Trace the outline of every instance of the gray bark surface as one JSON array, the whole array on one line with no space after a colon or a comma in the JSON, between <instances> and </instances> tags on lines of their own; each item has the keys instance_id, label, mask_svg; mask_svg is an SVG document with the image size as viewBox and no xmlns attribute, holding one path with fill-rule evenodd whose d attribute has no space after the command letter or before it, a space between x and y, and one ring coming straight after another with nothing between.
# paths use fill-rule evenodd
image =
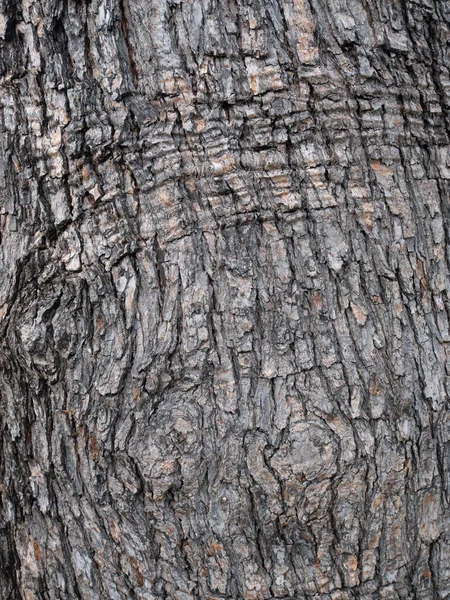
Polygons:
<instances>
[{"instance_id":1,"label":"gray bark surface","mask_svg":"<svg viewBox=\"0 0 450 600\"><path fill-rule=\"evenodd\" d=\"M449 466L450 282L450 2L433 0L0 0L0 599L5 600L352 600L449 600L450 592Z\"/></svg>"}]
</instances>

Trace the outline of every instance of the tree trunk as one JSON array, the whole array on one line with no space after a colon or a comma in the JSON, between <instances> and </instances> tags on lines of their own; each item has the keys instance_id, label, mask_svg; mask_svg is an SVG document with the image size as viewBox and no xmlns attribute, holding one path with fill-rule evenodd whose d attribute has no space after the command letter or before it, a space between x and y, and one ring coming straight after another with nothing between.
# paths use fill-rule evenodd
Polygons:
<instances>
[{"instance_id":1,"label":"tree trunk","mask_svg":"<svg viewBox=\"0 0 450 600\"><path fill-rule=\"evenodd\" d=\"M449 469L450 315L450 3L435 0L0 0L1 207L0 286L0 492L0 596L2 600L219 600L232 599L400 600L450 599Z\"/></svg>"}]
</instances>

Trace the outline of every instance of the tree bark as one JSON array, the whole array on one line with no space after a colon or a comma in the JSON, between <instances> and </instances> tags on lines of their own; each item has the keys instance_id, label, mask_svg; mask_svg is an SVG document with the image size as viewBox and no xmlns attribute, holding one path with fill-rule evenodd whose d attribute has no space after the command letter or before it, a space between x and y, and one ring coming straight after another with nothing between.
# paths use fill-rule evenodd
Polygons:
<instances>
[{"instance_id":1,"label":"tree bark","mask_svg":"<svg viewBox=\"0 0 450 600\"><path fill-rule=\"evenodd\" d=\"M0 596L2 600L268 600L291 598L325 600L444 600L450 598L449 470L450 280L450 3L435 0L0 0L0 233L0 534Z\"/></svg>"}]
</instances>

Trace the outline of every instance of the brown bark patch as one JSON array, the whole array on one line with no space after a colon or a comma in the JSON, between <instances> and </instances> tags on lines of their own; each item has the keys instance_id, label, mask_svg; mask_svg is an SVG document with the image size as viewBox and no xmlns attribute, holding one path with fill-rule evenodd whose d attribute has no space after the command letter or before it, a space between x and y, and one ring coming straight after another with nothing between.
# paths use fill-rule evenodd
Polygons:
<instances>
[{"instance_id":1,"label":"brown bark patch","mask_svg":"<svg viewBox=\"0 0 450 600\"><path fill-rule=\"evenodd\" d=\"M89 449L93 460L96 461L98 460L100 449L96 438L94 434L90 432L89 437Z\"/></svg>"},{"instance_id":2,"label":"brown bark patch","mask_svg":"<svg viewBox=\"0 0 450 600\"><path fill-rule=\"evenodd\" d=\"M33 543L34 554L37 561L40 562L42 559L42 555L38 542L35 540Z\"/></svg>"},{"instance_id":3,"label":"brown bark patch","mask_svg":"<svg viewBox=\"0 0 450 600\"><path fill-rule=\"evenodd\" d=\"M143 588L144 584L144 578L142 574L139 569L138 562L135 558L130 558L130 563L132 566L138 586Z\"/></svg>"}]
</instances>

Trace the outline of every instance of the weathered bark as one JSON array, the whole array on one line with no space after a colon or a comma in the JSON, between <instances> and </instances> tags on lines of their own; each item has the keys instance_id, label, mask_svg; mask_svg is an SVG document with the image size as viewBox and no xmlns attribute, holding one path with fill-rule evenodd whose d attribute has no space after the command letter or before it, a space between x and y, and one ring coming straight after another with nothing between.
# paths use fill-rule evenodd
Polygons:
<instances>
[{"instance_id":1,"label":"weathered bark","mask_svg":"<svg viewBox=\"0 0 450 600\"><path fill-rule=\"evenodd\" d=\"M450 305L449 291L450 165L450 4L435 0L0 0L1 207L0 286L1 492L0 515L0 599L172 600L308 598L325 599L450 599L449 469Z\"/></svg>"}]
</instances>

